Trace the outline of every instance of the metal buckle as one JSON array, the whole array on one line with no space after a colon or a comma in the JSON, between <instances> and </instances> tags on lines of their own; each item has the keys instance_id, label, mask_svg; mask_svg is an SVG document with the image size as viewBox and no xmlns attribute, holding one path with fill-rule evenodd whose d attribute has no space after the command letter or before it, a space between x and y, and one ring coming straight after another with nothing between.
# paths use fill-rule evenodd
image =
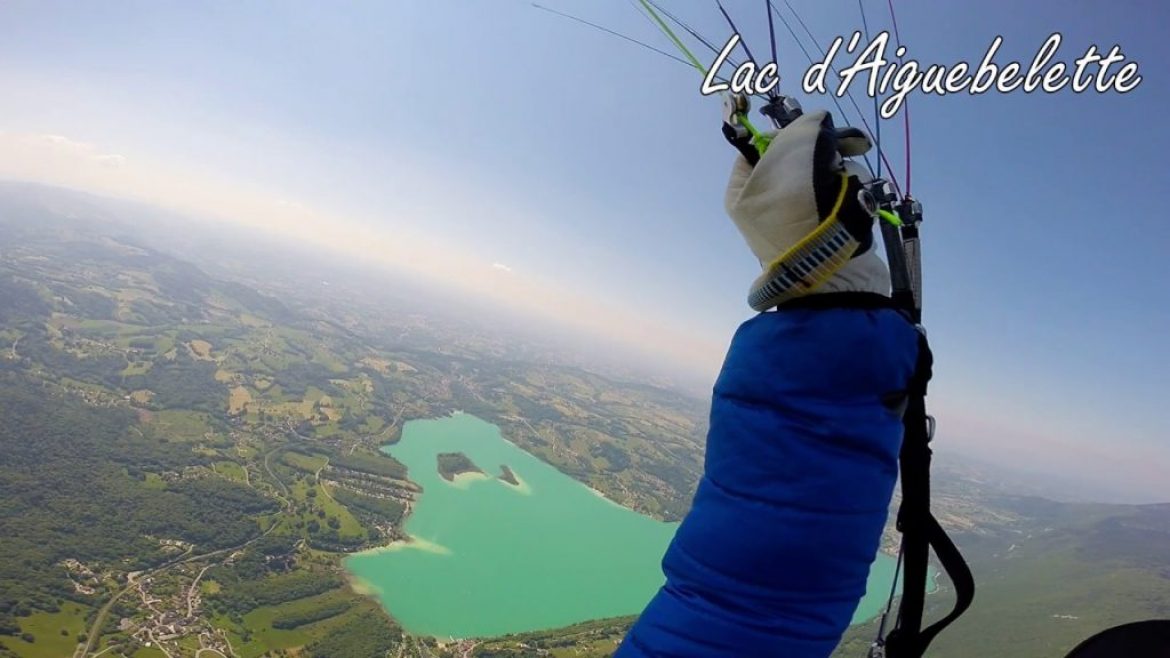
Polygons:
<instances>
[{"instance_id":1,"label":"metal buckle","mask_svg":"<svg viewBox=\"0 0 1170 658\"><path fill-rule=\"evenodd\" d=\"M750 101L746 95L740 94L725 94L723 100L723 122L734 131L736 138L743 139L749 137L749 132L739 119L740 115L745 115L750 109Z\"/></svg>"},{"instance_id":2,"label":"metal buckle","mask_svg":"<svg viewBox=\"0 0 1170 658\"><path fill-rule=\"evenodd\" d=\"M787 96L775 96L761 109L761 113L770 119L777 129L782 129L804 114L801 104L794 98Z\"/></svg>"}]
</instances>

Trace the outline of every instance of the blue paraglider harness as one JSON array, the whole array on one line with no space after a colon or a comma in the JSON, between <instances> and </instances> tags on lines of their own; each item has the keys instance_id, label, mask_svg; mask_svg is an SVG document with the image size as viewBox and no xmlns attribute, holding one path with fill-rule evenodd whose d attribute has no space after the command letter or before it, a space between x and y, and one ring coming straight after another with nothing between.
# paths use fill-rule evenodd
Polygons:
<instances>
[{"instance_id":1,"label":"blue paraglider harness","mask_svg":"<svg viewBox=\"0 0 1170 658\"><path fill-rule=\"evenodd\" d=\"M877 178L862 189L863 204L875 215L887 220L880 223L891 279L892 303L918 331L918 358L903 403L903 442L899 457L901 477L902 500L895 524L902 536L899 564L903 583L902 594L893 628L886 634L895 591L893 587L868 658L915 658L923 656L932 639L965 612L974 600L974 578L963 556L930 510L930 467L936 420L926 413L925 398L933 367L933 358L921 320L922 283L919 226L922 220L922 204L906 195L900 202L885 181ZM924 629L922 625L931 548L954 586L956 601L948 615ZM760 158L752 143L725 122L724 135L752 163ZM809 258L808 250L794 249L779 260L788 262L781 270L806 272L812 269L803 263ZM783 308L813 308L821 301L834 305L836 295L797 297L779 305ZM782 107L761 108L765 116L781 116L784 126L800 115L799 107L787 101ZM755 286L752 301L761 296L755 293L765 288ZM737 106L746 112L747 103L745 98ZM857 243L841 245L850 250Z\"/></svg>"},{"instance_id":2,"label":"blue paraglider harness","mask_svg":"<svg viewBox=\"0 0 1170 658\"><path fill-rule=\"evenodd\" d=\"M879 220L890 273L893 303L916 328L919 339L918 360L906 396L903 416L904 436L899 458L903 498L895 524L902 537L898 566L902 574L903 590L893 628L885 633L895 593L893 587L868 658L917 658L923 655L932 640L970 607L974 597L974 577L961 553L930 510L930 468L936 419L926 413L925 400L934 360L922 323L922 283L919 226L922 220L922 204L908 194L899 199L880 175L863 187L858 196L862 206ZM831 235L824 222L816 231L782 257L772 271L756 282L749 300L756 311L783 298L788 280L797 278L792 273L804 273L807 281L827 278L834 254L853 251L857 243L818 236ZM723 135L754 167L768 143L762 142L746 117L750 106L747 96L733 94L725 101ZM948 615L924 629L922 625L931 548L954 586L956 601ZM803 110L795 99L776 94L760 110L779 130L801 116ZM841 139L855 139L855 133L841 132Z\"/></svg>"},{"instance_id":3,"label":"blue paraglider harness","mask_svg":"<svg viewBox=\"0 0 1170 658\"><path fill-rule=\"evenodd\" d=\"M870 658L920 658L937 635L970 607L974 594L974 581L967 563L930 510L930 469L935 420L926 413L925 398L934 362L921 321L921 257L918 228L922 218L922 205L909 194L909 121L907 117L907 194L895 193L882 177L881 124L877 120L878 166L873 180L855 191L859 202L880 223L891 279L892 297L839 294L803 296L808 290L828 279L857 250L859 237L835 219L847 190L856 190L845 175L834 211L811 233L768 266L752 287L748 305L759 311L771 308L811 308L820 305L878 304L898 309L918 333L918 354L915 370L901 404L903 436L898 458L903 498L895 524L902 537L898 565L902 580L902 594L891 631L886 632L896 591L893 587L869 654ZM716 69L707 70L666 23L663 16L718 54L720 50L653 0L637 0L646 13L687 59L685 60L610 29L539 5L534 6L605 32L696 68L704 77L719 80ZM749 100L745 94L724 92L723 135L753 167L771 143L771 138L754 127L749 118ZM953 584L956 601L950 613L923 629L923 616L931 548ZM803 113L798 101L772 90L760 111L780 130ZM839 152L846 156L863 155L870 145L867 135L856 128L838 129ZM772 59L776 61L776 45L772 17L777 15L800 44L789 22L767 1L769 32L772 38ZM720 1L715 2L735 35L741 34ZM751 61L756 61L744 43L740 42ZM891 1L890 10L896 34L897 26ZM811 39L812 35L797 14L797 19ZM844 112L836 96L830 96L840 111ZM859 4L865 24L864 5Z\"/></svg>"},{"instance_id":4,"label":"blue paraglider harness","mask_svg":"<svg viewBox=\"0 0 1170 658\"><path fill-rule=\"evenodd\" d=\"M894 588L869 652L869 658L916 658L922 656L934 638L968 609L973 600L975 587L972 572L960 552L930 510L930 469L935 419L926 413L925 398L933 367L933 358L922 323L922 284L919 227L922 220L922 204L906 194L900 201L885 180L878 178L865 185L859 195L863 207L884 221L879 222L890 272L893 304L918 331L918 360L906 394L903 417L904 436L899 458L903 498L895 524L902 536L899 564L904 584L893 628L886 634L894 596ZM827 261L815 249L797 247L781 257L773 275L758 280L750 300L757 310L766 305L770 286L773 300L782 298L780 293L794 272L807 273L805 278L820 278L814 268ZM956 601L951 611L940 620L923 629L923 616L931 548L954 586ZM749 107L747 98L740 96L726 103L723 132L728 141L754 166L761 155L742 119ZM776 95L760 110L781 129L801 115L800 105L791 99ZM806 238L820 253L853 250L857 243L817 240L815 233ZM799 298L783 306L805 305ZM817 230L826 233L823 223Z\"/></svg>"}]
</instances>

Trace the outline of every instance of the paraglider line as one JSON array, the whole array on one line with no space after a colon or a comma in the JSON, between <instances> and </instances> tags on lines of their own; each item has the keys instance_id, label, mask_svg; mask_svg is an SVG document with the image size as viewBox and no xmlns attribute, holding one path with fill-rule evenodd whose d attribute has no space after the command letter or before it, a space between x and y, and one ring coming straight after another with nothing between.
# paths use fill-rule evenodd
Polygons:
<instances>
[{"instance_id":1,"label":"paraglider line","mask_svg":"<svg viewBox=\"0 0 1170 658\"><path fill-rule=\"evenodd\" d=\"M721 51L690 26L665 9L653 0L647 0L651 6L674 23L687 32L715 54L720 54ZM739 67L740 63L728 56L724 62L735 68ZM642 12L638 12L648 20L653 21L649 16ZM629 0L632 5L636 0Z\"/></svg>"},{"instance_id":2,"label":"paraglider line","mask_svg":"<svg viewBox=\"0 0 1170 658\"><path fill-rule=\"evenodd\" d=\"M906 187L906 195L909 196L911 187L911 136L909 104L907 100L904 109L905 154L906 171L905 175ZM902 46L893 0L887 0L888 5L896 41L896 45L900 52ZM899 64L904 64L904 56L899 54Z\"/></svg>"},{"instance_id":3,"label":"paraglider line","mask_svg":"<svg viewBox=\"0 0 1170 658\"><path fill-rule=\"evenodd\" d=\"M657 53L688 66L688 67L693 65L679 57L648 44L610 29L575 16L535 3L531 3L533 7L546 11L589 26L609 34L651 50Z\"/></svg>"},{"instance_id":4,"label":"paraglider line","mask_svg":"<svg viewBox=\"0 0 1170 658\"><path fill-rule=\"evenodd\" d=\"M660 28L663 32L687 58L691 63L691 65L699 71L702 76L708 72L693 54L663 20L655 10L651 8L647 0L639 0L646 12Z\"/></svg>"},{"instance_id":5,"label":"paraglider line","mask_svg":"<svg viewBox=\"0 0 1170 658\"><path fill-rule=\"evenodd\" d=\"M878 104L878 98L875 94L873 101L876 130L874 134L877 149L879 156L877 168L877 177L881 178L883 155L881 141L881 121ZM863 0L858 0L858 5L862 21L865 36L867 43L870 39L870 32L865 12Z\"/></svg>"},{"instance_id":6,"label":"paraglider line","mask_svg":"<svg viewBox=\"0 0 1170 658\"><path fill-rule=\"evenodd\" d=\"M716 3L719 9L731 28L734 34L740 34L741 36L740 43L751 62L755 63L757 60L751 52L736 25L722 4L720 0L716 0ZM769 97L774 94L769 93Z\"/></svg>"},{"instance_id":7,"label":"paraglider line","mask_svg":"<svg viewBox=\"0 0 1170 658\"><path fill-rule=\"evenodd\" d=\"M788 20L769 0L770 9L781 21L809 63L813 65L813 60L810 54ZM863 113L858 106L851 92L847 91L848 97L856 111L867 132L872 135L872 131ZM786 4L803 27L815 46L817 41L793 7L785 0ZM847 119L847 114L836 95L830 93L830 97L842 118ZM863 159L871 176L875 176L874 169L867 153L863 155ZM838 75L837 68L830 66L831 70Z\"/></svg>"},{"instance_id":8,"label":"paraglider line","mask_svg":"<svg viewBox=\"0 0 1170 658\"><path fill-rule=\"evenodd\" d=\"M772 61L772 62L778 66L778 60L775 34L772 11L773 7L771 0L766 0L766 12L768 16L768 22Z\"/></svg>"}]
</instances>

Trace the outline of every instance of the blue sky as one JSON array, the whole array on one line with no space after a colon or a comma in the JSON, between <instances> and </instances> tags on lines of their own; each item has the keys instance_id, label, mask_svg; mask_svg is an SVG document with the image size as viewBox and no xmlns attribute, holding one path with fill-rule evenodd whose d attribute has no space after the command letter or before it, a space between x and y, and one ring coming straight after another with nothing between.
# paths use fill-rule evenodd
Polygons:
<instances>
[{"instance_id":1,"label":"blue sky","mask_svg":"<svg viewBox=\"0 0 1170 658\"><path fill-rule=\"evenodd\" d=\"M345 235L392 235L435 272L455 264L502 265L477 284L562 316L586 307L597 331L639 325L626 337L657 349L656 331L669 332L679 349L658 359L693 357L695 369L710 373L736 324L750 315L743 298L757 267L722 210L722 194L733 155L719 133L719 102L698 97L695 71L590 29L511 0L383 3L6 2L0 9L1 174L133 196L226 216L255 216L271 200L270 229L314 234L326 223ZM997 34L1006 39L997 61L1030 58L1053 30L1066 37L1057 59L1070 62L1093 43L1106 50L1116 43L1140 68L1144 83L1128 95L1025 94L910 98L915 192L925 205L926 320L940 361L931 402L941 421L940 438L967 452L1169 499L1170 427L1162 410L1170 355L1166 257L1170 244L1164 209L1170 127L1161 118L1170 103L1165 28L1170 8L1158 0L970 3L897 0L901 32L911 56L927 64L979 60ZM670 48L625 0L548 0L544 3ZM822 42L861 27L857 3L790 0ZM690 0L666 5L719 42L729 34L712 2ZM763 2L726 1L759 56L767 50ZM792 92L808 64L778 24L782 85ZM883 142L901 177L900 117L884 126ZM890 25L884 0L863 0L874 29ZM830 106L826 98L801 98L806 107ZM532 300L573 299L568 306Z\"/></svg>"}]
</instances>

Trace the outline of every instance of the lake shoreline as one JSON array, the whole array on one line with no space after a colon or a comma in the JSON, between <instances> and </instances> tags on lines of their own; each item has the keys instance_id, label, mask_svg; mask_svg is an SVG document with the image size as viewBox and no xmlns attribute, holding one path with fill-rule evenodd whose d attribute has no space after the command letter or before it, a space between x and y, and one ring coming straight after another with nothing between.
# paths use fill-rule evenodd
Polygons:
<instances>
[{"instance_id":1,"label":"lake shoreline","mask_svg":"<svg viewBox=\"0 0 1170 658\"><path fill-rule=\"evenodd\" d=\"M398 440L381 448L407 466L409 478L424 491L403 517L399 530L407 537L356 553L342 561L354 592L375 598L386 613L412 635L439 638L496 638L512 634L554 630L590 621L638 614L662 584L661 559L679 523L665 523L622 506L588 484L571 477L505 438L497 425L458 410L446 416L408 421ZM855 625L879 617L890 588L894 559L882 552L875 559L869 593L860 604ZM476 465L501 464L500 475L463 471L447 481L435 466L439 453L460 453ZM506 481L504 468L518 484ZM481 484L489 479L500 485Z\"/></svg>"},{"instance_id":2,"label":"lake shoreline","mask_svg":"<svg viewBox=\"0 0 1170 658\"><path fill-rule=\"evenodd\" d=\"M621 507L504 438L498 426L469 414L456 412L443 417L408 421L399 440L381 449L407 466L408 477L423 490L398 529L409 537L361 552L344 561L358 591L375 596L383 609L409 633L421 636L483 638L567 627L581 622L639 613L664 581L659 562L676 527ZM435 466L438 454L463 455L481 471L505 464L512 478L503 473L462 472L447 481Z\"/></svg>"}]
</instances>

